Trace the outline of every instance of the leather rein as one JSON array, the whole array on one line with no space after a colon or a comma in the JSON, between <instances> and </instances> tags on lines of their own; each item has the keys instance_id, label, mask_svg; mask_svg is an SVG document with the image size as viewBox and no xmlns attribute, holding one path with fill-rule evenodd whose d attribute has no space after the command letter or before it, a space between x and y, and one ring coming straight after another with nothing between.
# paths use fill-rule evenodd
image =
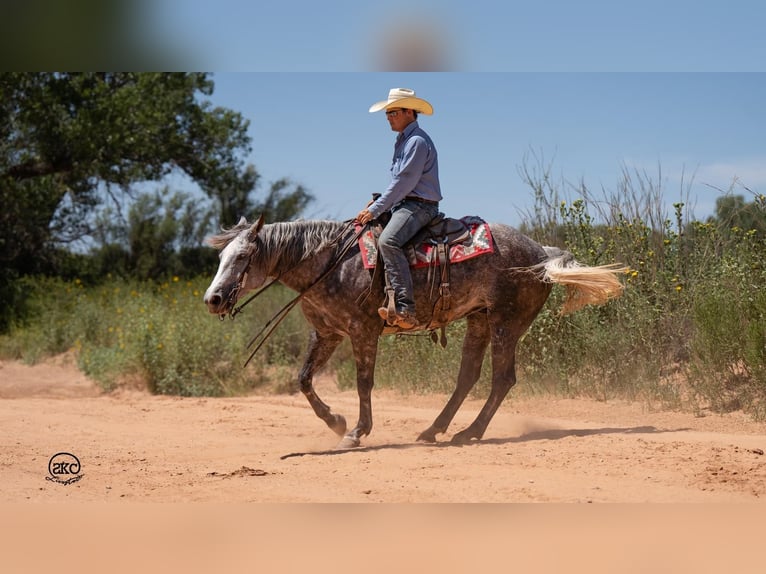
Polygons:
<instances>
[{"instance_id":1,"label":"leather rein","mask_svg":"<svg viewBox=\"0 0 766 574\"><path fill-rule=\"evenodd\" d=\"M323 281L337 266L366 230L369 224L365 224L342 248L336 257L331 260L327 268L312 283L278 311L261 329L250 341L247 346L248 349L256 345L242 367L246 367L277 327L310 290ZM253 300L279 281L284 272L282 272L270 282L250 296L241 304L232 308L228 315L233 319ZM235 299L237 295L244 287L255 250L250 252L250 261L238 280L236 286L229 297L230 300ZM344 227L338 235L329 245L333 246L340 245L344 236L353 225L355 219L344 221ZM225 315L221 315L219 319L224 320Z\"/></svg>"}]
</instances>

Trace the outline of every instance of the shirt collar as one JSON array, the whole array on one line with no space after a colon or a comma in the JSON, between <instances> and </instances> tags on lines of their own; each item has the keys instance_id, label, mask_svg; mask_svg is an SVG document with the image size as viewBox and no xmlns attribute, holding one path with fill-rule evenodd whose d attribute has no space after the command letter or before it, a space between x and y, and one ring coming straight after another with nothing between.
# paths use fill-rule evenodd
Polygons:
<instances>
[{"instance_id":1,"label":"shirt collar","mask_svg":"<svg viewBox=\"0 0 766 574\"><path fill-rule=\"evenodd\" d=\"M405 137L408 137L413 131L419 127L418 124L417 120L415 120L409 124L402 133Z\"/></svg>"},{"instance_id":2,"label":"shirt collar","mask_svg":"<svg viewBox=\"0 0 766 574\"><path fill-rule=\"evenodd\" d=\"M397 145L412 134L413 131L419 127L417 119L409 124L402 132L398 134L396 141L396 145Z\"/></svg>"}]
</instances>

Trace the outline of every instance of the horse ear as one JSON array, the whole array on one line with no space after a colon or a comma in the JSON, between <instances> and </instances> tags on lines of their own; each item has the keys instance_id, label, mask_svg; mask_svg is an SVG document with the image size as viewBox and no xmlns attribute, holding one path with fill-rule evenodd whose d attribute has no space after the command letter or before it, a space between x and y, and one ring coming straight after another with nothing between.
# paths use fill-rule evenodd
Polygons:
<instances>
[{"instance_id":1,"label":"horse ear","mask_svg":"<svg viewBox=\"0 0 766 574\"><path fill-rule=\"evenodd\" d=\"M248 238L250 241L254 241L258 233L264 224L264 217L262 213L258 219L251 227L248 233Z\"/></svg>"}]
</instances>

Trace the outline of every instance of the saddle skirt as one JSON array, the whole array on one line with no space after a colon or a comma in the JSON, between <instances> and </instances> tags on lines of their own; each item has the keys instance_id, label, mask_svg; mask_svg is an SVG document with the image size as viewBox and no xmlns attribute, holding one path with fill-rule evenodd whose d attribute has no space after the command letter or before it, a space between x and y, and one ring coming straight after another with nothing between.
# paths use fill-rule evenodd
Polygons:
<instances>
[{"instance_id":1,"label":"saddle skirt","mask_svg":"<svg viewBox=\"0 0 766 574\"><path fill-rule=\"evenodd\" d=\"M405 246L405 252L412 268L435 266L444 263L439 257L439 245L449 246L449 263L457 263L484 254L494 252L494 247L489 224L477 216L467 216L460 219L447 218L441 212L431 223L424 228ZM359 244L364 266L368 269L375 268L378 257L377 240L382 228L374 225L359 237ZM357 224L357 233L361 227Z\"/></svg>"}]
</instances>

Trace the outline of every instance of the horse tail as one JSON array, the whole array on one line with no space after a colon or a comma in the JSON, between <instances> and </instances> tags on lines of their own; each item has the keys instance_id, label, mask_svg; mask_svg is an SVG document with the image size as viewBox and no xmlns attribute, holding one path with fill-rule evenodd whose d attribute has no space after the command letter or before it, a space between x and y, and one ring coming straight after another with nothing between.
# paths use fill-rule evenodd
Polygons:
<instances>
[{"instance_id":1,"label":"horse tail","mask_svg":"<svg viewBox=\"0 0 766 574\"><path fill-rule=\"evenodd\" d=\"M562 314L567 314L576 311L589 304L597 305L604 304L609 300L620 296L625 287L617 277L625 274L628 268L618 264L595 266L587 266L579 263L571 253L555 247L545 246L543 248L548 256L546 260L535 266L543 281L563 285L566 290L566 296L562 309Z\"/></svg>"}]
</instances>

